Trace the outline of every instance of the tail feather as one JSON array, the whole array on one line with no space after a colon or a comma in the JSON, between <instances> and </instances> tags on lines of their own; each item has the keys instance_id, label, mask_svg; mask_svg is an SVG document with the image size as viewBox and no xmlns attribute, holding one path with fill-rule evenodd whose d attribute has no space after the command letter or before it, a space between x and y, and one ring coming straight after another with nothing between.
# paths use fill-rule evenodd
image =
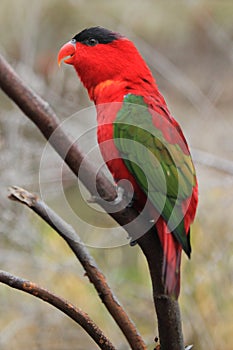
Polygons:
<instances>
[{"instance_id":1,"label":"tail feather","mask_svg":"<svg viewBox=\"0 0 233 350\"><path fill-rule=\"evenodd\" d=\"M160 217L156 224L157 231L162 245L163 251L163 269L162 273L163 277L163 281L165 288L166 293L173 296L177 299L179 295L180 291L180 268L182 248L180 244L176 240L168 229L165 221Z\"/></svg>"},{"instance_id":2,"label":"tail feather","mask_svg":"<svg viewBox=\"0 0 233 350\"><path fill-rule=\"evenodd\" d=\"M179 295L180 291L180 271L181 255L182 251L180 245L176 250L174 254L174 248L171 248L174 242L176 245L176 243L172 237L173 242L172 243L168 243L168 249L165 253L164 251L163 268L163 280L165 287L165 292L170 295L174 296L177 299Z\"/></svg>"}]
</instances>

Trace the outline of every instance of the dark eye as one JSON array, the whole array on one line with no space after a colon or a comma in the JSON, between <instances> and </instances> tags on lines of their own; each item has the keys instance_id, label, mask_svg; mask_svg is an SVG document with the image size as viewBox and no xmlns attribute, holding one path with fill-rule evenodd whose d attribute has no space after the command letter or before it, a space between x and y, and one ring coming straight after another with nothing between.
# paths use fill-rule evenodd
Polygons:
<instances>
[{"instance_id":1,"label":"dark eye","mask_svg":"<svg viewBox=\"0 0 233 350\"><path fill-rule=\"evenodd\" d=\"M93 38L91 38L87 40L86 43L88 46L94 46L98 44L99 43L97 39Z\"/></svg>"}]
</instances>

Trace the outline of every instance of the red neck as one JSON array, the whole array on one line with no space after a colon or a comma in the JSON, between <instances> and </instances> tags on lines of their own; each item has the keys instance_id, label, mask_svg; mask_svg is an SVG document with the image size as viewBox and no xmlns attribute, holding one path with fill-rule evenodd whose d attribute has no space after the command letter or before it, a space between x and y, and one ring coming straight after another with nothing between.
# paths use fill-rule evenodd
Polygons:
<instances>
[{"instance_id":1,"label":"red neck","mask_svg":"<svg viewBox=\"0 0 233 350\"><path fill-rule=\"evenodd\" d=\"M147 65L132 42L124 38L122 38L105 45L101 44L91 48L77 42L76 48L77 54L74 58L74 66L82 82L88 91L90 98L99 103L108 98L113 98L113 94L118 101L120 97L122 101L122 96L128 93L135 93L138 89L142 95L145 91L149 94L155 94L157 91L157 87L154 79ZM106 97L100 96L102 93ZM113 89L113 93L109 91Z\"/></svg>"}]
</instances>

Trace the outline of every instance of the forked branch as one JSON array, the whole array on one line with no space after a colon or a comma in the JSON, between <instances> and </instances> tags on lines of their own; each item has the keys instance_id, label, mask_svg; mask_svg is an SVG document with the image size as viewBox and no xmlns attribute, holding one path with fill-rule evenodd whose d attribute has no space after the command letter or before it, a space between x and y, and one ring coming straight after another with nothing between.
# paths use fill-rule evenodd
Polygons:
<instances>
[{"instance_id":1,"label":"forked branch","mask_svg":"<svg viewBox=\"0 0 233 350\"><path fill-rule=\"evenodd\" d=\"M76 231L41 200L35 195L21 188L14 186L9 189L10 193L9 198L24 204L34 211L64 239L71 249L82 265L90 281L94 286L100 298L121 329L130 344L132 349L147 349L142 339L133 323L113 293L107 282L105 277L98 267L95 261L91 256Z\"/></svg>"},{"instance_id":2,"label":"forked branch","mask_svg":"<svg viewBox=\"0 0 233 350\"><path fill-rule=\"evenodd\" d=\"M91 193L96 196L96 187L99 194L106 201L100 202L101 206L122 226L127 230L130 236L134 237L134 232L142 232L142 237L137 241L146 257L149 267L152 281L154 301L158 318L158 324L161 347L164 350L182 350L184 349L180 315L178 302L173 300L164 294L164 289L161 283L162 279L162 261L161 257L162 251L159 241L153 229L144 234L147 231L148 223L143 217L136 221L138 214L133 208L126 207L123 199L115 208L114 214L110 212L108 203L114 200L117 195L115 187L106 177L102 172L96 171L92 164L85 162L85 171L80 179ZM38 128L57 152L64 160L77 177L79 174L79 168L84 156L77 147L60 128L58 120L53 110L49 107L48 103L43 100L25 84L4 59L0 55L0 85L2 89L19 107L31 121L35 123ZM132 349L143 350L147 349L145 345L132 322L127 318L123 317L121 321L115 319L122 331L125 335ZM117 311L118 307L118 303L113 303L115 309L110 312L113 316ZM96 184L92 180L96 179ZM130 223L128 227L125 226Z\"/></svg>"}]
</instances>

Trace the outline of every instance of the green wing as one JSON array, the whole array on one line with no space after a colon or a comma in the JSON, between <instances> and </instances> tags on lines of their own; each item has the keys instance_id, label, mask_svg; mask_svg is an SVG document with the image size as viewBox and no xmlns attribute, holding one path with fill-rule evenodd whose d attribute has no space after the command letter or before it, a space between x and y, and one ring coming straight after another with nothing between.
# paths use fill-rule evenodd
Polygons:
<instances>
[{"instance_id":1,"label":"green wing","mask_svg":"<svg viewBox=\"0 0 233 350\"><path fill-rule=\"evenodd\" d=\"M178 142L174 143L169 142L165 137L163 131L168 129L168 127L161 124L162 119L169 123L169 129L174 128L173 132L179 136L179 141L183 142L185 147L187 147L185 142L179 134L177 130L168 119L150 111L148 107L141 96L129 94L124 97L122 109L118 112L114 125L114 142L121 155L128 170L133 174L138 184L167 223L169 228L173 233L182 246L185 252L190 255L190 246L185 232L182 208L182 202L191 196L193 188L195 184L195 171L188 150L184 153ZM156 128L153 118L160 118L160 127Z\"/></svg>"}]
</instances>

